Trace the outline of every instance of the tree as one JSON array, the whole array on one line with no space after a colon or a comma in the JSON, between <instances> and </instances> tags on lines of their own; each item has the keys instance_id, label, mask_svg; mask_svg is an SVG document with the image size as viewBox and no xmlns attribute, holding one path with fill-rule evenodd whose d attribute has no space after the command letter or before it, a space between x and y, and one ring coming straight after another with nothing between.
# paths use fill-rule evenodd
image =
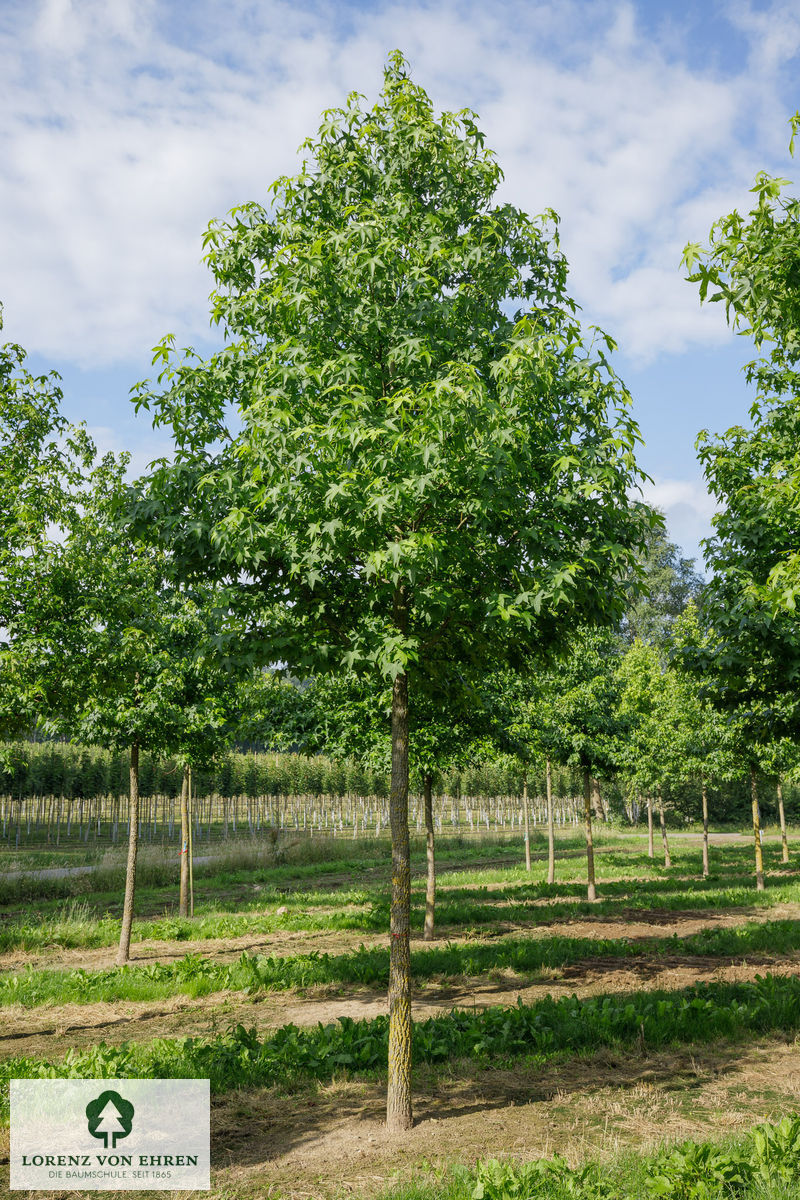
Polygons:
<instances>
[{"instance_id":1,"label":"tree","mask_svg":"<svg viewBox=\"0 0 800 1200\"><path fill-rule=\"evenodd\" d=\"M436 882L433 789L435 778L455 768L462 768L486 752L486 716L472 691L454 689L444 700L421 693L409 710L409 759L415 769L422 792L426 835L426 900L423 936L425 941L434 939ZM377 691L373 681L351 672L317 677L306 691L306 715L293 725L314 728L315 734L304 742L305 748L355 760L371 768L386 769L391 764L391 729L392 689L385 685Z\"/></svg>"},{"instance_id":2,"label":"tree","mask_svg":"<svg viewBox=\"0 0 800 1200\"><path fill-rule=\"evenodd\" d=\"M695 560L682 557L678 545L669 541L662 526L655 525L647 532L647 541L642 562L642 575L632 577L631 597L621 627L623 638L630 644L637 639L664 648L668 643L673 624L689 603L697 599L705 582L695 568Z\"/></svg>"},{"instance_id":3,"label":"tree","mask_svg":"<svg viewBox=\"0 0 800 1200\"><path fill-rule=\"evenodd\" d=\"M757 349L770 348L746 367L747 380L756 384L758 396L751 412L756 424L754 430L732 429L716 443L701 434L701 457L706 464L742 456L742 469L735 474L748 484L736 488L735 499L738 526L749 530L741 545L742 586L777 609L794 613L800 591L800 375L800 200L783 195L789 181L760 172L752 189L758 201L745 220L735 209L712 226L708 248L692 242L683 250L690 281L699 283L700 299L725 303L727 318L742 336L752 337ZM800 126L800 112L792 118L791 152ZM725 487L730 502L735 494Z\"/></svg>"},{"instance_id":4,"label":"tree","mask_svg":"<svg viewBox=\"0 0 800 1200\"><path fill-rule=\"evenodd\" d=\"M769 763L771 745L782 737L797 742L800 731L800 701L794 680L800 664L800 630L793 630L786 617L773 621L765 605L740 588L740 580L728 557L729 545L719 545L719 573L713 576L704 594L698 620L686 624L675 651L683 665L698 681L699 695L717 711L720 719L706 723L720 734L713 753L717 761L724 760L727 775L740 772L749 775L757 889L764 890L758 786L759 771ZM715 538L707 544L715 550ZM787 689L784 680L792 681Z\"/></svg>"},{"instance_id":5,"label":"tree","mask_svg":"<svg viewBox=\"0 0 800 1200\"><path fill-rule=\"evenodd\" d=\"M621 687L618 714L622 726L617 753L632 787L646 796L648 820L648 853L653 857L653 794L657 794L665 867L671 866L664 811L663 789L670 776L674 747L672 723L669 719L670 690L661 655L655 645L635 640L620 662L619 677Z\"/></svg>"},{"instance_id":6,"label":"tree","mask_svg":"<svg viewBox=\"0 0 800 1200\"><path fill-rule=\"evenodd\" d=\"M8 633L20 613L24 591L22 583L34 558L51 542L55 530L61 529L73 516L80 501L81 484L95 449L83 429L69 425L59 410L62 396L57 373L35 377L24 367L26 352L16 344L0 346L0 737L9 738L31 728L35 719L36 693L26 688L26 678L19 657L12 654Z\"/></svg>"},{"instance_id":7,"label":"tree","mask_svg":"<svg viewBox=\"0 0 800 1200\"><path fill-rule=\"evenodd\" d=\"M800 746L785 739L780 740L765 748L762 758L762 764L775 776L782 849L782 863L789 863L789 852L783 792L784 778L794 773L800 763Z\"/></svg>"},{"instance_id":8,"label":"tree","mask_svg":"<svg viewBox=\"0 0 800 1200\"><path fill-rule=\"evenodd\" d=\"M328 111L299 174L273 184L270 208L247 203L206 233L207 259L216 279L212 313L230 342L207 362L174 353L169 337L159 347L161 393L142 384L136 395L175 436L175 459L154 470L137 519L156 528L183 571L224 578L233 598L280 632L271 652L298 674L350 670L392 682L392 869L388 1125L397 1130L411 1125L408 788L409 696L448 693L456 670L479 672L552 643L572 621L619 620L620 602L612 582L633 565L651 516L628 496L640 479L633 452L639 435L628 411L629 398L608 364L610 341L599 335L589 347L567 287L553 213L536 222L510 205L493 203L501 173L471 112L435 114L398 51L390 55L382 95L370 111L352 94L344 109ZM225 424L228 405L236 409L241 428L234 434Z\"/></svg>"},{"instance_id":9,"label":"tree","mask_svg":"<svg viewBox=\"0 0 800 1200\"><path fill-rule=\"evenodd\" d=\"M619 738L619 679L618 664L622 649L619 638L611 630L594 630L585 628L577 631L564 658L547 676L546 691L551 703L553 728L557 731L553 754L561 764L577 768L580 772L583 784L587 863L587 899L593 901L597 899L594 860L592 817L593 804L602 811L597 776L617 770L616 749Z\"/></svg>"},{"instance_id":10,"label":"tree","mask_svg":"<svg viewBox=\"0 0 800 1200\"><path fill-rule=\"evenodd\" d=\"M18 603L9 621L10 646L42 727L89 744L130 749L129 831L125 894L117 964L124 965L129 956L135 889L139 811L139 762L141 749L175 754L185 766L210 760L230 732L235 680L225 660L224 645L234 632L225 611L217 606L209 589L181 587L170 575L170 565L162 553L133 543L115 518L122 498L127 457L106 455L87 474L86 485L58 539L39 542L36 554L25 557L17 566Z\"/></svg>"},{"instance_id":11,"label":"tree","mask_svg":"<svg viewBox=\"0 0 800 1200\"><path fill-rule=\"evenodd\" d=\"M442 708L440 704L423 695L410 713L410 754L422 779L426 842L426 902L423 935L425 941L434 939L436 879L435 856L435 838L432 797L435 777L455 767L462 768L486 751L486 742L480 739L485 732L484 714L479 707L472 709L454 704L451 711Z\"/></svg>"},{"instance_id":12,"label":"tree","mask_svg":"<svg viewBox=\"0 0 800 1200\"><path fill-rule=\"evenodd\" d=\"M758 416L754 430L734 427L717 439L702 432L697 445L710 490L722 507L712 520L714 534L702 544L712 575L700 599L701 626L680 649L681 656L702 682L702 694L727 718L725 741L733 756L739 758L750 776L756 863L757 887L764 887L756 781L763 749L781 738L800 741L800 625L790 607L773 603L774 571L780 555L779 546L784 535L780 516L770 504L762 485L765 479L789 476L792 468L788 458L775 458L777 430L795 429L800 436L800 412L781 405ZM782 442L788 451L792 436Z\"/></svg>"},{"instance_id":13,"label":"tree","mask_svg":"<svg viewBox=\"0 0 800 1200\"><path fill-rule=\"evenodd\" d=\"M547 883L552 884L555 879L555 851L551 761L557 757L562 746L562 733L553 709L554 682L546 661L542 659L537 670L532 669L524 674L517 671L504 671L488 676L482 688L482 699L491 723L492 735L499 750L517 756L523 768L523 808L526 870L531 870L528 798L528 774L533 763L544 768L548 829L548 866Z\"/></svg>"},{"instance_id":14,"label":"tree","mask_svg":"<svg viewBox=\"0 0 800 1200\"><path fill-rule=\"evenodd\" d=\"M672 725L671 740L679 749L678 778L699 781L701 794L701 815L703 827L702 876L709 876L709 828L708 781L733 778L737 765L731 756L727 735L727 720L723 712L715 708L706 695L705 681L683 668L692 664L693 647L702 643L703 635L697 607L691 602L673 626L669 654Z\"/></svg>"},{"instance_id":15,"label":"tree","mask_svg":"<svg viewBox=\"0 0 800 1200\"><path fill-rule=\"evenodd\" d=\"M784 738L796 742L800 736L800 630L794 613L800 588L800 404L800 202L781 195L787 181L760 173L755 182L756 204L746 221L735 211L713 225L708 249L692 243L683 251L691 281L698 282L701 300L707 299L709 286L718 289L709 299L725 302L728 318L742 335L751 336L758 350L768 343L772 350L746 367L747 379L758 387L752 410L753 428L734 427L718 438L703 431L697 441L710 489L722 506L714 521L714 535L703 544L713 577L702 598L705 636L687 649L696 669L711 671L708 691L716 707L728 714L731 748L749 768L755 842L757 886L763 887L757 785L759 759L765 748ZM791 150L800 125L799 113L792 118Z\"/></svg>"}]
</instances>

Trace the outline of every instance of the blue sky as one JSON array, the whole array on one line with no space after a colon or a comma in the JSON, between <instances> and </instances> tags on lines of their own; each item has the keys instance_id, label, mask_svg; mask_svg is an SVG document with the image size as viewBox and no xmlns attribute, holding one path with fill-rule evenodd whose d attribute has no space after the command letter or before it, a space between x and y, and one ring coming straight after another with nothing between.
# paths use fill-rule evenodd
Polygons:
<instances>
[{"instance_id":1,"label":"blue sky","mask_svg":"<svg viewBox=\"0 0 800 1200\"><path fill-rule=\"evenodd\" d=\"M630 387L646 444L639 457L654 481L647 494L666 511L671 535L693 555L713 512L694 453L696 434L746 420L750 398L739 368L752 356L749 344L731 334L716 306L700 308L695 288L682 280L680 250L687 240L704 240L713 220L734 207L748 209L753 178L760 168L794 179L800 172L788 154L789 116L800 107L800 10L796 3L708 0L704 3L537 0L527 4L462 2L344 3L225 0L1 0L0 16L0 296L6 312L2 338L22 343L36 372L56 368L64 377L65 407L70 418L86 420L102 448L130 449L137 470L169 447L163 435L133 413L128 389L150 373L150 348L167 332L205 352L215 344L208 322L209 275L201 260L201 236L209 220L245 200L264 199L269 182L298 165L297 147L317 126L320 113L354 90L376 96L387 51L399 46L438 108L473 107L505 172L502 197L533 213L552 206L561 216L562 243L585 320L606 329L620 344L615 366Z\"/></svg>"}]
</instances>

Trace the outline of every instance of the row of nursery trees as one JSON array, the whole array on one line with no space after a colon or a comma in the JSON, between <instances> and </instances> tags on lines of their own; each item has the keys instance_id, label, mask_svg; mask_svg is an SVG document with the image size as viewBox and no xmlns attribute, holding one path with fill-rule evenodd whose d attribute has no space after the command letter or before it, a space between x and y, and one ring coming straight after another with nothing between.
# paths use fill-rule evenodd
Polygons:
<instances>
[{"instance_id":1,"label":"row of nursery trees","mask_svg":"<svg viewBox=\"0 0 800 1200\"><path fill-rule=\"evenodd\" d=\"M758 768L788 768L799 731L800 638L794 607L800 584L798 476L798 205L782 198L782 181L758 179L756 208L747 221L735 214L715 226L708 249L687 248L692 277L771 353L749 369L758 389L753 428L701 439L700 454L721 510L707 553L714 574L696 608L673 622L674 663L648 641L622 652L616 632L631 619L660 517L635 498L644 479L635 458L639 437L627 392L610 365L611 339L580 326L552 211L537 219L494 197L502 175L471 112L436 114L398 51L389 57L382 94L370 110L357 95L326 115L297 175L276 180L266 205L247 203L209 226L204 243L215 282L211 317L223 332L219 350L205 361L166 337L156 350L158 382L133 388L135 404L172 435L172 453L131 486L125 456L98 458L85 431L63 421L57 377L32 378L16 345L0 354L3 403L0 467L0 709L6 738L35 727L88 744L130 748L130 833L119 963L128 957L136 867L139 753L172 754L189 770L218 754L232 727L273 744L289 724L294 744L308 746L319 734L330 752L389 759L392 858L387 1123L392 1130L411 1125L409 769L414 766L429 800L435 772L489 738L528 763L556 761L579 771L584 791L590 894L595 781L622 759L637 790L658 799L666 762L702 781L744 766L752 782L755 824ZM273 682L275 663L306 685L301 689Z\"/></svg>"},{"instance_id":2,"label":"row of nursery trees","mask_svg":"<svg viewBox=\"0 0 800 1200\"><path fill-rule=\"evenodd\" d=\"M295 802L319 801L317 808L338 807L340 799L355 797L384 805L390 793L390 776L385 763L376 765L320 753L242 751L234 748L193 771L194 795L215 798L215 808L236 796L243 800L273 800L281 797L294 810ZM46 799L70 801L76 810L81 800L117 801L129 791L129 752L47 739L37 742L22 740L0 746L0 802L25 824L31 808ZM434 802L446 807L460 798L483 806L492 801L519 808L525 770L519 757L494 750L488 741L479 747L482 756L465 766L454 765L434 775ZM715 822L739 826L750 813L750 781L733 769L730 776L709 776L708 791ZM618 766L613 777L600 776L603 810L612 819L637 824L643 817L643 800L633 775ZM139 793L141 798L179 799L182 783L181 762L142 751L139 767ZM680 824L698 819L698 782L678 759L679 771L667 772L662 794L669 822ZM766 797L784 794L787 817L797 817L800 792L795 771L780 778L761 775L760 785ZM552 788L567 813L582 788L577 770L552 763ZM541 802L546 786L544 760L530 772L531 801L541 820ZM421 780L414 769L410 774L411 795L421 795Z\"/></svg>"}]
</instances>

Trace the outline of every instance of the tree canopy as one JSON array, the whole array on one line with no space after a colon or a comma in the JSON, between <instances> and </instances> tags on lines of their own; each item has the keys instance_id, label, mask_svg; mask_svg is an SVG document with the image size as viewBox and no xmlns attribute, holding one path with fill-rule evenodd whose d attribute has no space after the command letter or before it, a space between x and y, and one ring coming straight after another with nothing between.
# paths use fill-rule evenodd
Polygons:
<instances>
[{"instance_id":1,"label":"tree canopy","mask_svg":"<svg viewBox=\"0 0 800 1200\"><path fill-rule=\"evenodd\" d=\"M702 433L698 447L714 494L725 503L729 513L718 526L721 539L712 545L712 566L716 571L722 539L734 547L740 589L780 610L794 612L800 592L800 278L800 200L784 195L789 181L760 172L752 189L758 200L745 219L736 209L712 226L708 248L693 242L684 249L684 260L690 269L689 280L698 283L701 300L724 302L728 319L741 335L753 338L756 349L766 351L746 366L747 379L757 385L757 397L751 410L754 429L734 428L718 439ZM800 112L793 117L791 149L800 126Z\"/></svg>"},{"instance_id":2,"label":"tree canopy","mask_svg":"<svg viewBox=\"0 0 800 1200\"><path fill-rule=\"evenodd\" d=\"M252 202L211 224L206 236L207 260L214 275L213 314L229 344L206 362L175 351L168 337L158 349L160 392L142 384L137 400L175 435L175 459L159 464L140 491L133 522L156 533L184 576L213 575L262 628L262 654L300 674L352 670L392 681L392 803L393 871L389 1123L410 1124L407 823L409 696L452 694L471 671L524 660L557 645L573 622L609 622L622 616L622 576L634 572L653 513L631 497L642 478L634 457L638 436L627 392L609 365L610 338L582 330L567 288L567 264L559 249L554 213L535 219L494 197L502 175L471 112L436 114L398 51L389 57L380 98L369 110L354 93L343 108L327 112L298 175L275 181L268 206Z\"/></svg>"},{"instance_id":3,"label":"tree canopy","mask_svg":"<svg viewBox=\"0 0 800 1200\"><path fill-rule=\"evenodd\" d=\"M641 573L632 577L631 597L622 621L621 632L626 642L631 643L638 639L663 648L668 644L674 623L689 603L698 598L705 582L695 567L695 560L683 556L678 545L668 540L662 525L654 524L647 532L646 545L642 556Z\"/></svg>"}]
</instances>

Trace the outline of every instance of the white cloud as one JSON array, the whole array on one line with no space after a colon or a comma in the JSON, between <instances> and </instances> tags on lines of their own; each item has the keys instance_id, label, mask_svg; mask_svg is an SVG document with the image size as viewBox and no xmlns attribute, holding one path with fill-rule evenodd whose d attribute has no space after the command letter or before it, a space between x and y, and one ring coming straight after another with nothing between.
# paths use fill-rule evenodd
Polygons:
<instances>
[{"instance_id":1,"label":"white cloud","mask_svg":"<svg viewBox=\"0 0 800 1200\"><path fill-rule=\"evenodd\" d=\"M177 0L16 0L0 19L0 54L9 67L0 89L0 140L5 176L0 197L6 335L44 354L84 366L136 359L167 331L190 343L208 337L209 274L201 263L201 235L209 219L248 199L263 199L271 179L295 168L297 144L316 129L321 109L340 103L352 88L374 96L387 50L400 45L438 107L474 107L507 175L502 195L532 212L551 205L562 214L564 247L571 261L574 289L589 318L605 326L634 359L719 341L728 336L721 312L700 310L695 290L680 279L680 249L686 240L702 238L714 217L745 200L754 170L771 164L741 129L770 130L769 155L785 155L785 113L780 108L776 82L798 48L800 22L785 8L761 12L737 3L730 14L753 48L747 70L729 77L693 72L642 32L632 3L542 2L528 6L425 4L420 0L361 11L307 7L282 1L178 4Z\"/></svg>"},{"instance_id":2,"label":"white cloud","mask_svg":"<svg viewBox=\"0 0 800 1200\"><path fill-rule=\"evenodd\" d=\"M664 512L669 538L681 546L690 557L698 556L702 558L699 542L711 534L711 519L718 508L701 478L684 480L657 478L651 483L642 488L645 501Z\"/></svg>"}]
</instances>

